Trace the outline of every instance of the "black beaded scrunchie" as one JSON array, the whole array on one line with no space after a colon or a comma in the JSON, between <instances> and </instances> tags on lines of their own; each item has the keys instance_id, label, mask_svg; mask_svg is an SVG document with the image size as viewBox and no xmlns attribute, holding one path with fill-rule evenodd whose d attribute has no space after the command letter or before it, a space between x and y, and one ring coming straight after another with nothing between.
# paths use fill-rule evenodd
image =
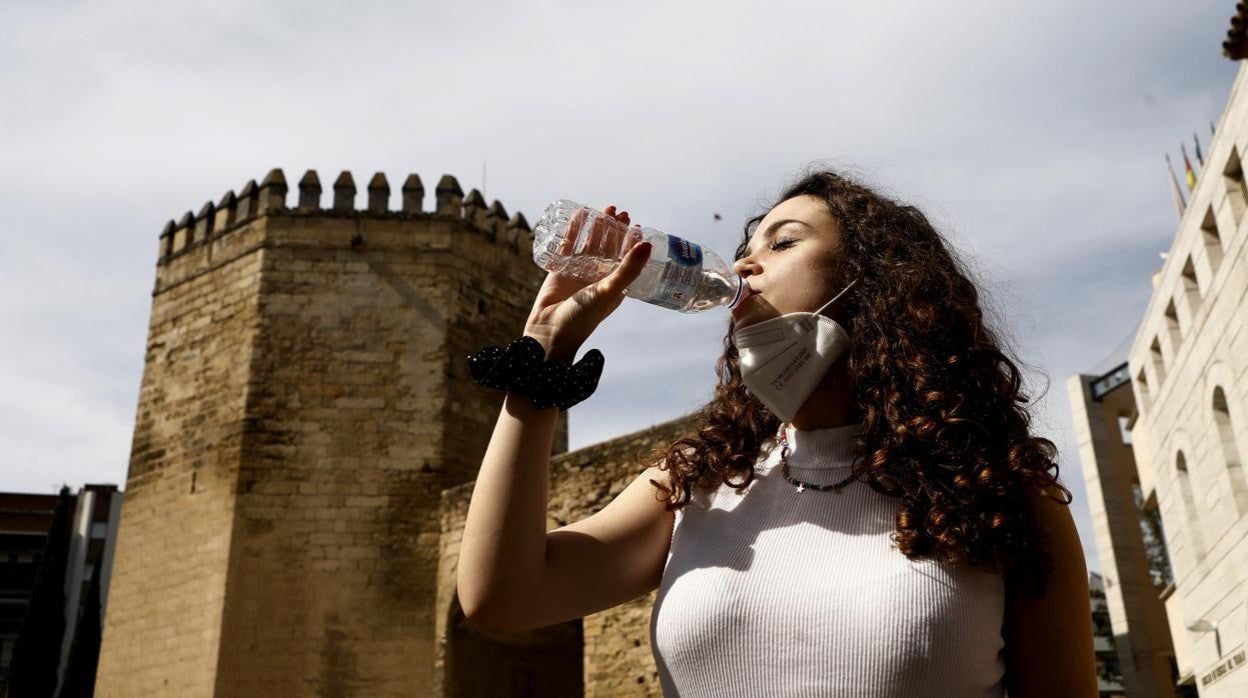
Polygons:
<instances>
[{"instance_id":1,"label":"black beaded scrunchie","mask_svg":"<svg viewBox=\"0 0 1248 698\"><path fill-rule=\"evenodd\" d=\"M474 382L487 387L522 394L529 398L538 410L557 405L562 412L589 397L596 389L603 367L604 357L598 349L591 349L574 365L546 360L544 349L536 339L526 335L502 347L490 346L468 355L469 369Z\"/></svg>"}]
</instances>

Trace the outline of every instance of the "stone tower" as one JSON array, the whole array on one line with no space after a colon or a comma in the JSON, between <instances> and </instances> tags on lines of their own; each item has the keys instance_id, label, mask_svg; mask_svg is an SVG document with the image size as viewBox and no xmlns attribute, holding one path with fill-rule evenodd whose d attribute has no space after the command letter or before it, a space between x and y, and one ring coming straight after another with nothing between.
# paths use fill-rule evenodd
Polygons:
<instances>
[{"instance_id":1,"label":"stone tower","mask_svg":"<svg viewBox=\"0 0 1248 698\"><path fill-rule=\"evenodd\" d=\"M316 171L305 173L290 204L283 172L275 168L263 179L170 223L161 234L145 362L99 667L97 696L408 696L441 693L438 602L439 565L446 566L440 515L442 492L473 481L501 406L502 395L471 383L464 355L518 338L544 273L531 260L532 233L524 218L473 190L466 196L451 175L438 182L431 211L423 210L424 188L416 174L405 179L397 211L390 208L390 186L381 172L369 180L364 208L357 208L357 188L349 171L339 175L325 204ZM548 640L580 681L580 625L548 630ZM554 453L567 451L567 420L561 414L556 429Z\"/></svg>"}]
</instances>

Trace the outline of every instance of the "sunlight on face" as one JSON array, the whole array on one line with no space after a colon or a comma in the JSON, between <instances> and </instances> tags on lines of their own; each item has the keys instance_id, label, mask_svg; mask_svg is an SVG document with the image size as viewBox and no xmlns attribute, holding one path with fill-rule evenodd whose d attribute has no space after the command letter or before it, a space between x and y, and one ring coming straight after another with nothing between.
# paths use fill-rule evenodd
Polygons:
<instances>
[{"instance_id":1,"label":"sunlight on face","mask_svg":"<svg viewBox=\"0 0 1248 698\"><path fill-rule=\"evenodd\" d=\"M738 328L791 312L815 310L841 290L843 273L839 272L841 229L821 199L807 194L782 201L768 212L752 234L745 256L733 264L734 271L746 277L755 295L745 300L732 314Z\"/></svg>"}]
</instances>

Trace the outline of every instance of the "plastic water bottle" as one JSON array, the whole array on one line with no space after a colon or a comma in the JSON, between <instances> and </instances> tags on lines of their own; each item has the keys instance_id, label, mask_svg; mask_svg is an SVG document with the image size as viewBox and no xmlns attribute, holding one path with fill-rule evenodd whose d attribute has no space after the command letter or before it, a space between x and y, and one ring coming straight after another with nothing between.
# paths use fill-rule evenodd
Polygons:
<instances>
[{"instance_id":1,"label":"plastic water bottle","mask_svg":"<svg viewBox=\"0 0 1248 698\"><path fill-rule=\"evenodd\" d=\"M652 304L686 313L699 312L720 306L733 308L751 294L748 283L731 269L719 255L697 243L647 227L629 227L604 213L568 200L556 200L549 205L535 225L533 257L536 264L544 270L592 282L607 276L616 268L633 241L649 241L653 247L645 267L637 278L625 291L626 295ZM595 226L599 226L597 240L592 237Z\"/></svg>"}]
</instances>

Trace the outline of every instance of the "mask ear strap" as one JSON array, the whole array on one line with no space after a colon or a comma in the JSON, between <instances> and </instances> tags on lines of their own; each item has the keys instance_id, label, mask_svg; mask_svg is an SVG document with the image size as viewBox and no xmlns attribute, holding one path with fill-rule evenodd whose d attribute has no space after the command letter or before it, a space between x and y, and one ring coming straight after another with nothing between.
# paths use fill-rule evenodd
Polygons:
<instances>
[{"instance_id":1,"label":"mask ear strap","mask_svg":"<svg viewBox=\"0 0 1248 698\"><path fill-rule=\"evenodd\" d=\"M818 309L805 318L800 325L803 331L808 331L814 328L815 317L822 314L824 310L831 305L857 283L859 279L853 279L844 289Z\"/></svg>"}]
</instances>

